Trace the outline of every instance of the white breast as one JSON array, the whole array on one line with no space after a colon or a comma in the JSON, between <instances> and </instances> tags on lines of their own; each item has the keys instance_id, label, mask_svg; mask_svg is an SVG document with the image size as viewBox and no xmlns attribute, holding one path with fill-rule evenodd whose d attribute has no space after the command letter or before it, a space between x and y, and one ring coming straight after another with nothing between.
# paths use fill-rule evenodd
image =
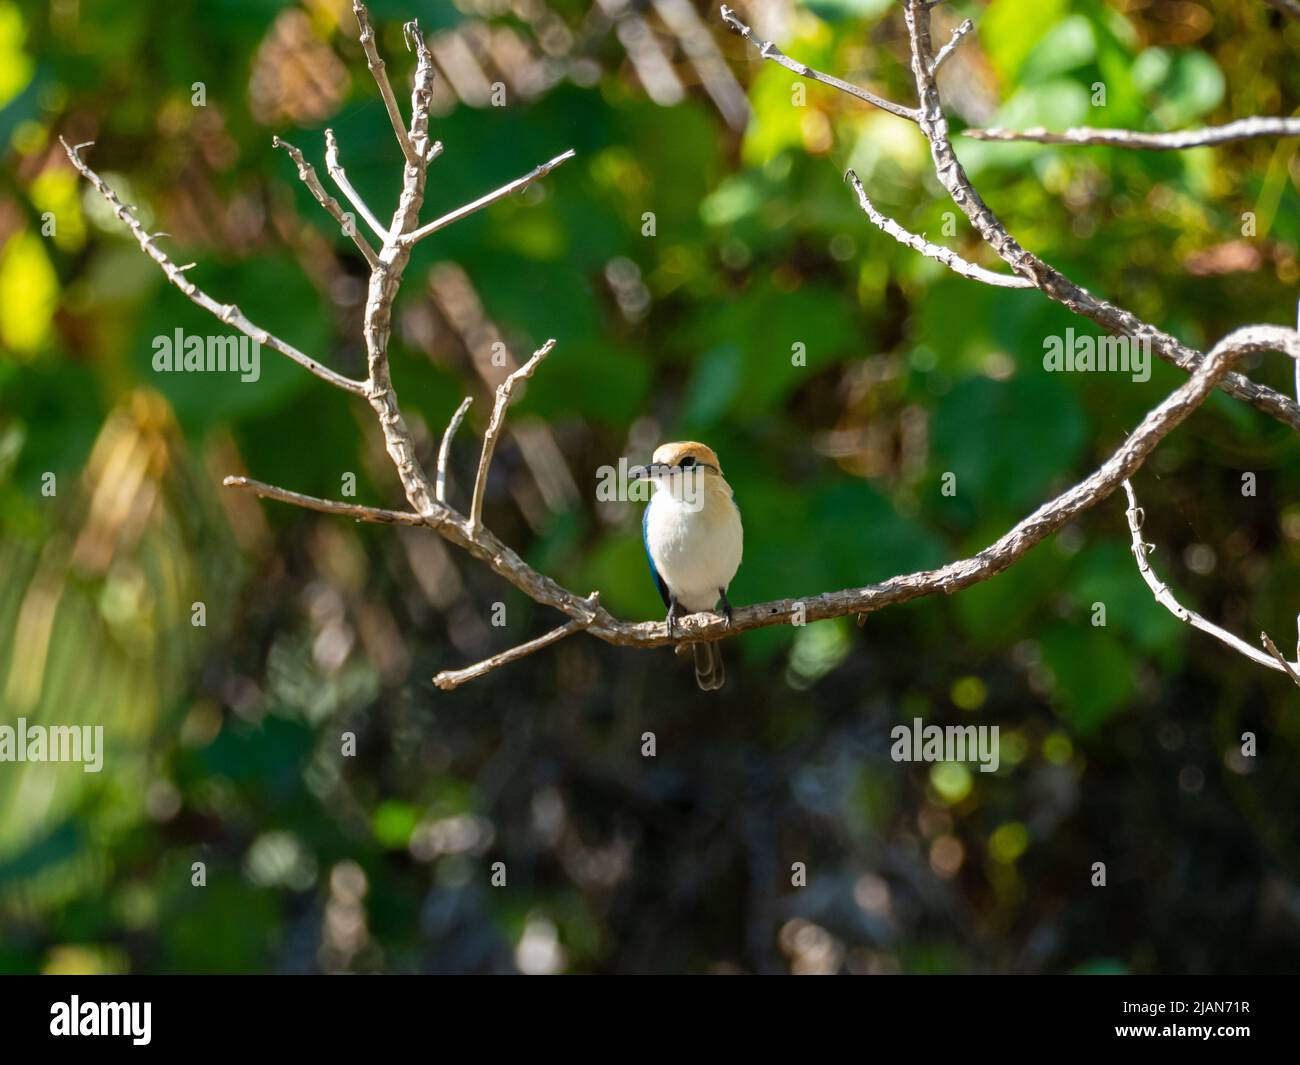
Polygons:
<instances>
[{"instance_id":1,"label":"white breast","mask_svg":"<svg viewBox=\"0 0 1300 1065\"><path fill-rule=\"evenodd\" d=\"M659 574L686 611L695 612L712 610L738 570L742 556L743 534L739 513L726 487L706 491L702 505L684 502L664 486L656 486L649 508L646 531L649 552Z\"/></svg>"}]
</instances>

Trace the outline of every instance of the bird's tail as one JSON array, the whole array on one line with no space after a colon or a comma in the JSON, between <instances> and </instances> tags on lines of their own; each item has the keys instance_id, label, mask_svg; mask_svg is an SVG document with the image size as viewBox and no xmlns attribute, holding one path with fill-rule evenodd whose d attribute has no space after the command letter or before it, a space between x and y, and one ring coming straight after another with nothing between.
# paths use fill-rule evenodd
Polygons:
<instances>
[{"instance_id":1,"label":"bird's tail","mask_svg":"<svg viewBox=\"0 0 1300 1065\"><path fill-rule=\"evenodd\" d=\"M695 671L697 682L701 690L710 691L719 689L724 685L725 671L722 658L720 643L716 641L706 641L693 644Z\"/></svg>"}]
</instances>

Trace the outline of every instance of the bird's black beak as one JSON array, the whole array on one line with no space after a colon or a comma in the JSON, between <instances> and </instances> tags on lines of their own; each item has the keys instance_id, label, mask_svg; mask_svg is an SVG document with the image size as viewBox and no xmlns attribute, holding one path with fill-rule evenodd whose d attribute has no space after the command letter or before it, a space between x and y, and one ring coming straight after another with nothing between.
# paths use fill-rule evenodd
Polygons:
<instances>
[{"instance_id":1,"label":"bird's black beak","mask_svg":"<svg viewBox=\"0 0 1300 1065\"><path fill-rule=\"evenodd\" d=\"M664 464L651 463L644 466L637 466L629 469L629 476L633 481L651 479L658 473L667 468Z\"/></svg>"}]
</instances>

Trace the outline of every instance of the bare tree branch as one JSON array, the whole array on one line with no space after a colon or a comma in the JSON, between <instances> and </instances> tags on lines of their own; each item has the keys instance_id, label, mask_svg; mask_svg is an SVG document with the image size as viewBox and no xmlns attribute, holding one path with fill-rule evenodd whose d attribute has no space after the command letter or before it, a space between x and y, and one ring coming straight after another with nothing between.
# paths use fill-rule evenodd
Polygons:
<instances>
[{"instance_id":1,"label":"bare tree branch","mask_svg":"<svg viewBox=\"0 0 1300 1065\"><path fill-rule=\"evenodd\" d=\"M904 11L912 52L912 70L921 107L918 125L930 143L932 159L938 179L984 240L1016 273L1030 278L1044 294L1113 334L1147 340L1160 358L1192 373L1207 356L1187 346L1123 308L1095 296L1019 245L975 190L953 150L938 88L931 69L930 8L920 0L904 0ZM1300 430L1300 405L1278 392L1260 385L1234 372L1224 377L1219 385L1225 392Z\"/></svg>"},{"instance_id":2,"label":"bare tree branch","mask_svg":"<svg viewBox=\"0 0 1300 1065\"><path fill-rule=\"evenodd\" d=\"M1132 542L1131 547L1139 573L1157 601L1180 620L1213 637L1232 649L1260 665L1286 673L1300 685L1296 672L1300 664L1289 664L1263 632L1260 637L1271 653L1265 654L1238 637L1181 604L1171 590L1155 574L1147 558L1155 546L1145 542L1141 532L1145 512L1139 507L1130 480L1124 479L1123 486L1128 502L1126 514Z\"/></svg>"},{"instance_id":3,"label":"bare tree branch","mask_svg":"<svg viewBox=\"0 0 1300 1065\"><path fill-rule=\"evenodd\" d=\"M707 612L678 619L671 635L665 622L628 622L613 617L602 607L595 607L595 618L584 626L589 634L613 645L642 648L720 639L758 628L874 612L893 605L936 594L951 594L997 575L1058 529L1103 501L1139 469L1160 441L1201 405L1233 362L1246 355L1279 350L1300 360L1300 332L1277 326L1258 325L1239 328L1219 342L1189 379L1146 416L1107 461L1082 481L1043 505L978 554L935 569L897 576L875 584L805 597L777 600L735 609L730 620ZM535 570L486 529L447 509L445 519L427 522L444 538L467 551L532 599L585 622L592 611L588 601ZM305 504L276 488L266 495L321 510L336 505L317 500Z\"/></svg>"},{"instance_id":4,"label":"bare tree branch","mask_svg":"<svg viewBox=\"0 0 1300 1065\"><path fill-rule=\"evenodd\" d=\"M404 26L406 40L416 48L417 64L412 85L412 111L408 137L419 159L404 166L401 193L380 256L383 269L372 271L365 306L363 327L369 372L367 397L379 421L387 451L394 464L411 507L435 524L449 519L451 512L436 499L436 490L418 461L411 436L402 416L390 374L387 347L391 332L392 306L410 256L410 246L399 242L398 236L416 227L424 196L428 164L436 153L429 149L428 123L434 73L432 57L416 22Z\"/></svg>"},{"instance_id":5,"label":"bare tree branch","mask_svg":"<svg viewBox=\"0 0 1300 1065\"><path fill-rule=\"evenodd\" d=\"M930 71L932 75L937 73L941 66L957 48L965 37L973 28L974 24L972 20L968 18L955 28L949 41L934 58L930 66Z\"/></svg>"},{"instance_id":6,"label":"bare tree branch","mask_svg":"<svg viewBox=\"0 0 1300 1065\"><path fill-rule=\"evenodd\" d=\"M484 527L473 531L468 520L450 508L442 507L430 518L413 512L382 509L316 498L241 476L230 476L223 481L224 486L251 492L261 497L287 503L314 511L351 517L357 520L381 524L424 525L441 535L454 546L461 548L536 602L556 609L575 619L586 620L594 610L597 620L617 631L623 626L632 627L630 623L619 622L600 607L593 608L589 600L565 589L549 577L531 568L511 549ZM671 642L666 637L646 645L656 645Z\"/></svg>"},{"instance_id":7,"label":"bare tree branch","mask_svg":"<svg viewBox=\"0 0 1300 1065\"><path fill-rule=\"evenodd\" d=\"M425 168L442 150L441 142L430 143L428 127L434 75L432 57L417 20L411 20L403 25L403 33L408 49L414 48L417 56L417 68L412 81L411 103L412 114L408 137ZM360 0L354 0L354 7L360 6Z\"/></svg>"},{"instance_id":8,"label":"bare tree branch","mask_svg":"<svg viewBox=\"0 0 1300 1065\"><path fill-rule=\"evenodd\" d=\"M944 264L961 276L997 287L1014 288L1035 288L1034 283L1028 278L1017 275L1000 274L971 263L962 258L950 249L926 241L923 237L910 233L895 221L879 212L867 196L859 178L854 171L848 170L845 176L856 192L862 209L876 226L902 244Z\"/></svg>"},{"instance_id":9,"label":"bare tree branch","mask_svg":"<svg viewBox=\"0 0 1300 1065\"><path fill-rule=\"evenodd\" d=\"M599 602L599 593L593 592L587 599L593 611L586 619L576 618L538 638L497 654L474 665L456 670L442 671L433 678L434 684L444 691L453 690L466 682L483 676L495 669L538 651L588 627L596 618L595 610Z\"/></svg>"},{"instance_id":10,"label":"bare tree branch","mask_svg":"<svg viewBox=\"0 0 1300 1065\"><path fill-rule=\"evenodd\" d=\"M419 166L429 160L422 160L413 145L403 122L393 89L386 72L385 64L376 47L374 32L370 24L367 10L361 0L354 0L353 11L359 26L359 39L367 60L367 64L378 87L402 153L410 165Z\"/></svg>"},{"instance_id":11,"label":"bare tree branch","mask_svg":"<svg viewBox=\"0 0 1300 1065\"><path fill-rule=\"evenodd\" d=\"M1292 664L1287 661L1267 633L1261 631L1261 641L1263 645L1297 686L1300 686L1300 678Z\"/></svg>"},{"instance_id":12,"label":"bare tree branch","mask_svg":"<svg viewBox=\"0 0 1300 1065\"><path fill-rule=\"evenodd\" d=\"M380 524L398 524L410 526L421 526L426 524L426 520L416 513L376 508L338 501L326 500L305 495L243 476L227 476L223 481L223 486L251 492L261 498L272 499L322 513L343 515L359 521Z\"/></svg>"},{"instance_id":13,"label":"bare tree branch","mask_svg":"<svg viewBox=\"0 0 1300 1065\"><path fill-rule=\"evenodd\" d=\"M471 528L476 530L482 527L481 516L488 475L497 439L502 428L512 391L517 382L531 377L537 366L550 354L556 343L556 339L550 339L530 357L525 364L507 376L504 382L497 387L495 404L484 438L473 494L470 516Z\"/></svg>"},{"instance_id":14,"label":"bare tree branch","mask_svg":"<svg viewBox=\"0 0 1300 1065\"><path fill-rule=\"evenodd\" d=\"M319 180L311 164L307 163L300 150L276 135L273 139L273 146L283 147L297 166L298 175L318 202L339 224L343 232L350 236L372 269L378 265L377 254L357 228L354 219L350 219L346 216L336 198L329 195Z\"/></svg>"},{"instance_id":15,"label":"bare tree branch","mask_svg":"<svg viewBox=\"0 0 1300 1065\"><path fill-rule=\"evenodd\" d=\"M390 234L377 219L347 178L344 170L339 161L338 144L332 129L327 128L325 132L326 148L325 156L327 169L332 178L359 214L365 220L382 242L387 243L390 238Z\"/></svg>"},{"instance_id":16,"label":"bare tree branch","mask_svg":"<svg viewBox=\"0 0 1300 1065\"><path fill-rule=\"evenodd\" d=\"M466 204L411 232L402 234L399 238L402 243L412 244L524 188L543 177L575 155L575 151L570 149L519 178L512 181L470 203Z\"/></svg>"},{"instance_id":17,"label":"bare tree branch","mask_svg":"<svg viewBox=\"0 0 1300 1065\"><path fill-rule=\"evenodd\" d=\"M1300 136L1300 118L1254 116L1237 120L1220 126L1169 132L1148 132L1120 129L1077 127L1053 133L1040 126L1018 131L998 127L965 129L962 135L985 141L1023 141L1047 144L1097 146L1157 150L1181 150L1257 138Z\"/></svg>"},{"instance_id":18,"label":"bare tree branch","mask_svg":"<svg viewBox=\"0 0 1300 1065\"><path fill-rule=\"evenodd\" d=\"M73 146L60 136L60 142L73 165L109 203L115 214L128 228L144 252L158 264L169 281L193 302L215 316L221 321L262 345L285 355L323 380L343 390L360 395L365 393L365 384L338 374L252 322L233 304L222 304L206 294L183 275L194 263L178 266L156 246L155 240L163 234L149 234L111 188L81 159L80 150L91 146L90 142Z\"/></svg>"},{"instance_id":19,"label":"bare tree branch","mask_svg":"<svg viewBox=\"0 0 1300 1065\"><path fill-rule=\"evenodd\" d=\"M466 413L472 402L472 397L467 396L462 402L451 418L442 438L439 450L435 481L436 498L439 503L446 503L445 493L447 469L452 441Z\"/></svg>"},{"instance_id":20,"label":"bare tree branch","mask_svg":"<svg viewBox=\"0 0 1300 1065\"><path fill-rule=\"evenodd\" d=\"M929 142L936 176L982 238L1012 269L1051 299L1097 324L1106 332L1147 342L1159 357L1191 374L1206 357L1123 308L1098 298L1019 245L972 185L953 149L935 75L936 64L931 41L930 9L937 5L920 0L903 0L911 54L911 66L920 104L916 110L903 109L903 116L915 121ZM1220 380L1220 389L1300 431L1300 404L1235 372ZM725 5L721 17L733 30L752 41L762 54L801 74L809 69L775 51L774 46L753 36L748 27ZM810 75L860 97L862 90L811 71ZM981 273L962 273L974 279L1006 286L1006 281L993 282ZM870 101L895 113L898 106L869 97Z\"/></svg>"},{"instance_id":21,"label":"bare tree branch","mask_svg":"<svg viewBox=\"0 0 1300 1065\"><path fill-rule=\"evenodd\" d=\"M878 96L860 87L819 71L789 58L772 43L757 37L729 6L721 5L721 17L731 30L752 43L757 49L762 58L771 60L800 76L829 86L899 117L915 123L919 121L919 113L916 109L903 106Z\"/></svg>"}]
</instances>

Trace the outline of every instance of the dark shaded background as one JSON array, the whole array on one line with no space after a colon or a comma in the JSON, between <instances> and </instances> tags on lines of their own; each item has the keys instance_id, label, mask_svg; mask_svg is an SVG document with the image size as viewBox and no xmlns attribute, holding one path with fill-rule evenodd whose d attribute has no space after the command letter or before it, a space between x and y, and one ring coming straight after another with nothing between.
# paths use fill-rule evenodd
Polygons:
<instances>
[{"instance_id":1,"label":"dark shaded background","mask_svg":"<svg viewBox=\"0 0 1300 1065\"><path fill-rule=\"evenodd\" d=\"M324 179L322 128L336 129L349 176L383 218L392 211L401 162L343 0L0 1L0 705L4 722L103 723L109 749L103 774L44 764L0 764L0 970L84 972L410 971L1223 972L1296 970L1300 938L1296 688L1178 623L1153 602L1132 564L1119 496L977 589L876 614L730 639L727 688L700 694L685 662L576 637L449 694L429 678L546 631L558 620L428 533L357 525L223 492L229 472L336 499L351 472L361 503L402 504L369 409L266 351L259 383L152 371L152 337L214 329L150 264L65 161L55 136L98 142L88 157L209 292L343 373L362 374L363 265L270 142L277 132L301 147ZM427 463L461 395L477 397L453 456L453 500L466 507L500 339L519 358L553 335L560 343L513 412L494 467L485 520L535 565L628 618L662 614L641 553L638 506L595 501L596 470L670 439L697 437L716 446L746 518L746 555L730 597L740 603L853 586L972 553L1101 460L1183 376L1157 362L1151 379L1043 372L1043 337L1091 328L1039 295L968 283L888 239L862 216L841 174L852 165L882 210L987 265L996 265L934 180L924 139L908 124L812 83L795 107L790 76L722 29L712 5L378 0L370 7L404 107L411 65L400 23L418 16L439 62L435 132L448 148L430 172L429 218L573 146L578 157L533 189L419 245L396 310L392 374ZM1166 155L957 141L973 180L1021 241L1082 283L1200 348L1240 324L1295 319L1300 173L1293 139ZM1300 102L1300 27L1261 2L998 0L939 7L936 40L968 14L978 25L941 76L954 125L1170 127L1293 113ZM1193 606L1252 641L1262 627L1289 648L1300 572L1297 442L1285 427L1219 395L1160 447L1137 480L1157 569ZM902 12L886 0L764 1L739 11L792 55L911 103ZM888 730L911 719L1002 727L1002 769L893 763ZM1281 358L1248 372L1290 392ZM1242 732L1258 734L1258 757L1240 757Z\"/></svg>"}]
</instances>

